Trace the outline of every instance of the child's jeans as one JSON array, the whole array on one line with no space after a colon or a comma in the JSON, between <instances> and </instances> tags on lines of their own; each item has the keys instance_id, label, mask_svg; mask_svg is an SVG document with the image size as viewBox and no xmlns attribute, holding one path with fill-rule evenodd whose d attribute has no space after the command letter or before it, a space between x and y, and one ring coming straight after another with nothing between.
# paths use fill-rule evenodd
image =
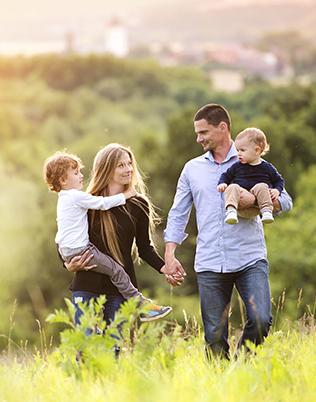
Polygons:
<instances>
[{"instance_id":1,"label":"child's jeans","mask_svg":"<svg viewBox=\"0 0 316 402\"><path fill-rule=\"evenodd\" d=\"M100 252L91 242L87 246L79 248L73 249L60 247L59 251L64 261L68 263L74 256L81 255L88 250L94 255L90 262L91 265L97 265L96 267L91 269L91 271L103 274L109 276L111 281L125 299L128 299L132 297L137 297L141 300L143 299L143 295L134 286L131 282L130 278L122 266L116 262L113 258Z\"/></svg>"},{"instance_id":2,"label":"child's jeans","mask_svg":"<svg viewBox=\"0 0 316 402\"><path fill-rule=\"evenodd\" d=\"M225 208L227 209L228 206L233 206L237 211L239 216L245 218L252 218L259 214L259 210L260 212L267 211L273 212L273 205L271 197L269 192L269 188L267 184L263 183L259 183L250 189L250 193L254 195L256 199L258 206L253 207L241 210L238 209L240 198L240 194L242 190L247 191L241 187L237 184L230 184L226 189L224 193L225 199Z\"/></svg>"}]
</instances>

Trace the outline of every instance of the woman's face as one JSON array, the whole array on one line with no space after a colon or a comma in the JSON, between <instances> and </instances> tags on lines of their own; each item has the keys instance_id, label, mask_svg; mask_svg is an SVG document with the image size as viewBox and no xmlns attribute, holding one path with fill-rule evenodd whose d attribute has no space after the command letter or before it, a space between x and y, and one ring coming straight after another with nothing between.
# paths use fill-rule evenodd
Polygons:
<instances>
[{"instance_id":1,"label":"woman's face","mask_svg":"<svg viewBox=\"0 0 316 402\"><path fill-rule=\"evenodd\" d=\"M131 159L128 153L124 151L119 159L117 164L114 170L114 174L112 179L111 182L113 184L125 186L126 185L130 185L132 181L133 172L133 168Z\"/></svg>"}]
</instances>

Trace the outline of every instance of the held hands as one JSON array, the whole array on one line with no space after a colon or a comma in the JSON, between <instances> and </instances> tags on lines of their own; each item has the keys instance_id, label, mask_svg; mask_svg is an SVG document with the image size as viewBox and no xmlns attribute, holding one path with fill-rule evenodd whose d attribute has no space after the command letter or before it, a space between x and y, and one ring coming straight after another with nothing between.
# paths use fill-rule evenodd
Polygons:
<instances>
[{"instance_id":1,"label":"held hands","mask_svg":"<svg viewBox=\"0 0 316 402\"><path fill-rule=\"evenodd\" d=\"M224 192L228 186L226 183L222 183L217 186L217 191L222 192Z\"/></svg>"},{"instance_id":2,"label":"held hands","mask_svg":"<svg viewBox=\"0 0 316 402\"><path fill-rule=\"evenodd\" d=\"M166 258L166 264L162 267L160 271L164 274L167 281L167 282L173 286L180 286L184 280L186 273L180 262L173 256L173 257Z\"/></svg>"},{"instance_id":3,"label":"held hands","mask_svg":"<svg viewBox=\"0 0 316 402\"><path fill-rule=\"evenodd\" d=\"M165 266L163 266L160 271L163 273L167 282L174 287L179 286L181 285L184 280L184 276L178 273L176 274L168 274L167 275Z\"/></svg>"},{"instance_id":4,"label":"held hands","mask_svg":"<svg viewBox=\"0 0 316 402\"><path fill-rule=\"evenodd\" d=\"M93 257L93 256L88 249L82 256L77 256L73 257L69 263L65 263L65 265L68 271L73 272L84 270L88 271L89 270L96 267L98 265L89 265L89 263Z\"/></svg>"}]
</instances>

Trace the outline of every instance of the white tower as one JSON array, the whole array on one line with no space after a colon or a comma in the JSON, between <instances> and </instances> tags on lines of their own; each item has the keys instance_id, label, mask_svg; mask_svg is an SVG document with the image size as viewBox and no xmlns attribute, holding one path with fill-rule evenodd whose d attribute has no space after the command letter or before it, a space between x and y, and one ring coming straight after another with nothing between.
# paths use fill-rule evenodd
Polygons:
<instances>
[{"instance_id":1,"label":"white tower","mask_svg":"<svg viewBox=\"0 0 316 402\"><path fill-rule=\"evenodd\" d=\"M117 19L113 19L108 25L106 30L105 41L104 47L106 52L110 53L118 57L126 57L129 51L128 40L128 36L127 29L121 21Z\"/></svg>"}]
</instances>

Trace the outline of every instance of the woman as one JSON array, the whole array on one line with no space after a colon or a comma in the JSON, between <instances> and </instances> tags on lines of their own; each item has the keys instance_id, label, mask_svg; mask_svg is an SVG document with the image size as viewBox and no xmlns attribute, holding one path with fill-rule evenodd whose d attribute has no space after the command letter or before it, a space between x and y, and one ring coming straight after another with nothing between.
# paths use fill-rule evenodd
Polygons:
<instances>
[{"instance_id":1,"label":"woman","mask_svg":"<svg viewBox=\"0 0 316 402\"><path fill-rule=\"evenodd\" d=\"M92 176L87 191L93 195L115 195L134 185L139 195L128 200L126 205L106 211L90 211L89 220L89 239L99 250L112 256L115 260L123 265L136 288L137 284L132 256L134 242L139 256L160 273L164 273L164 262L155 249L151 239L151 235L157 218L152 205L146 195L146 188L137 166L135 158L131 150L119 144L109 144L98 152L94 160ZM85 302L104 293L107 299L104 309L104 316L107 322L113 321L115 313L125 300L113 285L108 277L94 272L89 272L89 261L90 257L87 253L80 257L75 257L70 263L66 265L68 270L76 273L71 285L72 294L74 303ZM76 319L77 323L81 312L77 309Z\"/></svg>"}]
</instances>

